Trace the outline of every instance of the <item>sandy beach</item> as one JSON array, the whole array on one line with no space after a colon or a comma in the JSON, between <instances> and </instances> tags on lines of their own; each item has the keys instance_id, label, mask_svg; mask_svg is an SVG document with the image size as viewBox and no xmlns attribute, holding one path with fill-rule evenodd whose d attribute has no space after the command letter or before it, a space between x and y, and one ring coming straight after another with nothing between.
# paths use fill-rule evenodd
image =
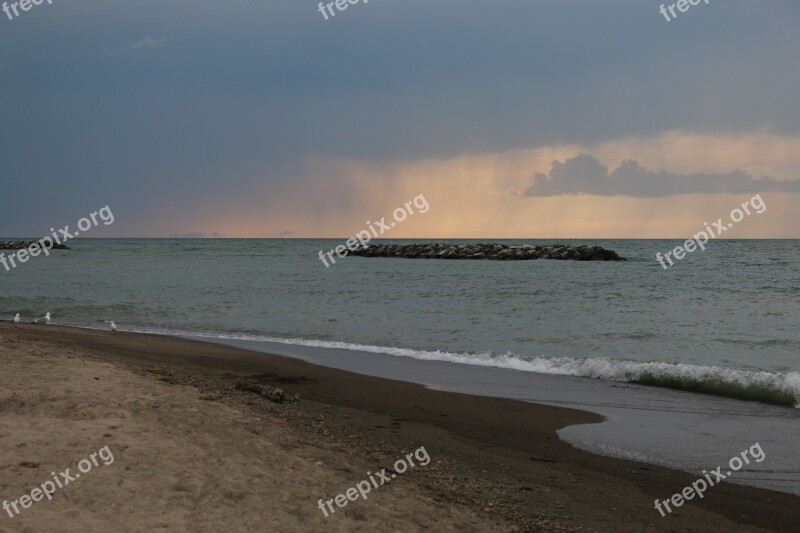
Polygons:
<instances>
[{"instance_id":1,"label":"sandy beach","mask_svg":"<svg viewBox=\"0 0 800 533\"><path fill-rule=\"evenodd\" d=\"M101 464L53 494L52 501L37 501L13 517L3 513L0 531L246 531L269 528L291 531L643 531L792 531L800 517L796 496L724 483L663 519L653 508L654 498L666 498L695 480L690 474L587 454L559 441L554 431L569 424L599 422L597 415L547 406L433 391L411 384L373 378L312 365L302 361L170 337L47 326L0 324L0 415L0 488L3 500L15 500L65 469L107 446L115 458L111 464ZM410 470L325 518L317 500L333 498L384 467L391 473L394 462L424 445L431 463ZM297 402L275 403L240 386L258 384L282 388L287 396L300 395Z\"/></svg>"}]
</instances>

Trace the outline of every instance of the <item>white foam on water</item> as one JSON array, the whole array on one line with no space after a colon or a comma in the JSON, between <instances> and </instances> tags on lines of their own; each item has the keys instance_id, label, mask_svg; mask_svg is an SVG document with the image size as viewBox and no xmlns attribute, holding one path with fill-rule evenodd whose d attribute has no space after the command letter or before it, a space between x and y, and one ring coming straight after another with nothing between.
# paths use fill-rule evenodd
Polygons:
<instances>
[{"instance_id":1,"label":"white foam on water","mask_svg":"<svg viewBox=\"0 0 800 533\"><path fill-rule=\"evenodd\" d=\"M195 337L211 337L219 339L277 343L331 349L339 349L382 354L416 359L547 374L581 377L622 382L631 382L775 404L800 406L800 373L792 371L784 372L772 372L680 363L627 361L600 357L580 359L569 357L540 357L527 358L513 353L497 354L489 352L457 353L438 350L434 351L367 345L346 342L293 338L283 338L260 335L244 334L159 331L144 327L142 331L164 333Z\"/></svg>"}]
</instances>

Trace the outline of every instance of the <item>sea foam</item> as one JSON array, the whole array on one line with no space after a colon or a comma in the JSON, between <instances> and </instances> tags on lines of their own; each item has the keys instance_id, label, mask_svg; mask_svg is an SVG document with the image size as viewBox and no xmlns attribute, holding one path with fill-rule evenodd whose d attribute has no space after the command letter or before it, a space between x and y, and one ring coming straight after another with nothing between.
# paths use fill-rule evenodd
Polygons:
<instances>
[{"instance_id":1,"label":"sea foam","mask_svg":"<svg viewBox=\"0 0 800 533\"><path fill-rule=\"evenodd\" d=\"M252 335L238 335L222 334L215 337L228 339L271 342L322 348L351 350L418 359L549 374L591 378L613 381L635 383L793 407L800 407L800 373L792 371L784 372L775 372L664 362L642 362L610 359L605 357L586 358L558 357L524 357L513 353L497 354L488 352L460 353L365 345L343 342L303 339L298 338L290 339Z\"/></svg>"}]
</instances>

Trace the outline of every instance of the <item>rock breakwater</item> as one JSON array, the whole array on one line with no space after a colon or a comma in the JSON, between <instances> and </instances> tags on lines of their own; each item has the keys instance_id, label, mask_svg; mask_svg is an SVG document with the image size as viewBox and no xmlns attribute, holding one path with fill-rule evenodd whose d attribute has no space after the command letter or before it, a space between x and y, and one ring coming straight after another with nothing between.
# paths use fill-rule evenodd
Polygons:
<instances>
[{"instance_id":1,"label":"rock breakwater","mask_svg":"<svg viewBox=\"0 0 800 533\"><path fill-rule=\"evenodd\" d=\"M598 246L575 246L559 244L541 246L531 245L513 245L480 243L470 244L430 243L426 244L373 244L346 251L347 255L370 257L382 257L430 259L498 260L528 260L543 259L589 261L623 261L627 260L615 252Z\"/></svg>"},{"instance_id":2,"label":"rock breakwater","mask_svg":"<svg viewBox=\"0 0 800 533\"><path fill-rule=\"evenodd\" d=\"M31 241L0 241L0 250L19 250L28 248L35 243L41 245L40 241L33 240ZM65 245L61 244L53 244L52 249L67 250L71 249Z\"/></svg>"}]
</instances>

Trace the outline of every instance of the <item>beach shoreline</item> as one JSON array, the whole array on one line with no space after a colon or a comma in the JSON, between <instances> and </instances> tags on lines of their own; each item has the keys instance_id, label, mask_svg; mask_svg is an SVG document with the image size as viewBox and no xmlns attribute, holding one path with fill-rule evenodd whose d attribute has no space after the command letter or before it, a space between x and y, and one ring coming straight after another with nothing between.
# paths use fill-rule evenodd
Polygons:
<instances>
[{"instance_id":1,"label":"beach shoreline","mask_svg":"<svg viewBox=\"0 0 800 533\"><path fill-rule=\"evenodd\" d=\"M601 422L603 418L587 412L532 403L430 390L416 384L371 377L310 364L304 361L205 342L138 333L118 333L58 326L19 325L0 321L4 367L16 354L27 354L31 345L46 347L47 357L57 360L70 351L70 357L93 363L102 363L167 388L193 388L200 391L199 405L223 406L265 420L281 420L284 438L331 454L361 460L339 492L361 480L368 469L379 469L423 445L432 458L431 466L404 475L403 483L413 483L434 501L457 511L434 522L439 526L471 529L455 517L475 513L464 520L478 531L493 524L501 530L552 531L731 530L790 531L800 518L797 496L726 483L713 487L702 500L690 502L663 519L652 505L656 498L664 500L695 480L696 476L655 466L589 454L559 440L556 431L567 426ZM311 530L338 523L342 527L369 523L375 502L382 507L394 503L398 511L412 500L396 501L394 493L410 493L401 485L375 495L369 502L353 502L338 515L324 519L316 508L317 498L334 496L309 478L302 499L285 504L315 511L313 524L296 522L298 529ZM241 382L282 388L288 396L299 395L299 403L278 404L235 387ZM24 384L7 384L5 395L37 393L38 376L28 376ZM251 427L253 440L270 440ZM7 488L14 482L3 474L0 487ZM10 472L14 465L2 465L0 472ZM9 524L0 519L0 531ZM421 509L405 511L424 515ZM4 433L17 431L7 427Z\"/></svg>"}]
</instances>

